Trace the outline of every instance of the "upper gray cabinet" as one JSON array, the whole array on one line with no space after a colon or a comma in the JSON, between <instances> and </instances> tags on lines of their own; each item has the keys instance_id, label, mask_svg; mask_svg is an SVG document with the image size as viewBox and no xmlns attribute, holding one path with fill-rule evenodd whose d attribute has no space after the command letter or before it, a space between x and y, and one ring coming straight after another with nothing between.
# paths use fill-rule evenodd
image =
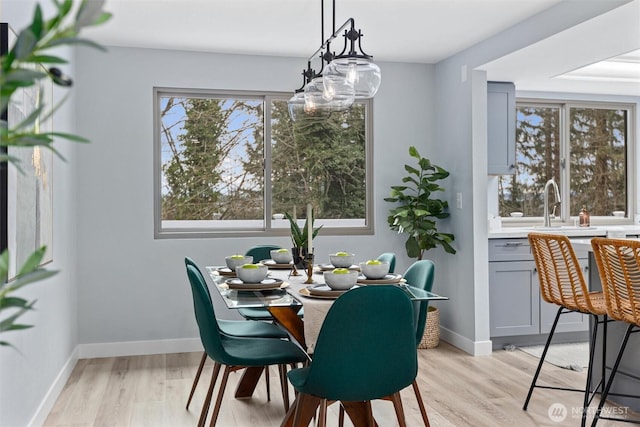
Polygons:
<instances>
[{"instance_id":1,"label":"upper gray cabinet","mask_svg":"<svg viewBox=\"0 0 640 427\"><path fill-rule=\"evenodd\" d=\"M515 145L516 139L515 135L516 119L515 85L509 82L488 82L487 107L488 158L488 175L494 175L515 174Z\"/></svg>"}]
</instances>

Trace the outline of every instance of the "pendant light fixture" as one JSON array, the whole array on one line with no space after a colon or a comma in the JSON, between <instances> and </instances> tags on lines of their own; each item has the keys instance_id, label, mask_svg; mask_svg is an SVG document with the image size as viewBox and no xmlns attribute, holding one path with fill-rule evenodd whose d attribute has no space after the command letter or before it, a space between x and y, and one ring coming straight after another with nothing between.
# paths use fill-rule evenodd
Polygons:
<instances>
[{"instance_id":1,"label":"pendant light fixture","mask_svg":"<svg viewBox=\"0 0 640 427\"><path fill-rule=\"evenodd\" d=\"M368 55L362 51L361 45L362 31L355 29L355 20L350 18L336 31L335 26L335 0L333 0L333 32L329 38L324 41L324 1L321 0L321 46L309 57L307 69L303 71L303 86L296 90L293 96L288 102L290 117L295 121L301 118L326 118L334 111L343 111L351 107L355 99L364 99L373 97L378 90L381 80L380 68L372 62L372 56ZM344 47L341 53L337 55L331 52L331 42L344 30ZM321 64L320 71L316 73L311 67L311 62L319 52Z\"/></svg>"}]
</instances>

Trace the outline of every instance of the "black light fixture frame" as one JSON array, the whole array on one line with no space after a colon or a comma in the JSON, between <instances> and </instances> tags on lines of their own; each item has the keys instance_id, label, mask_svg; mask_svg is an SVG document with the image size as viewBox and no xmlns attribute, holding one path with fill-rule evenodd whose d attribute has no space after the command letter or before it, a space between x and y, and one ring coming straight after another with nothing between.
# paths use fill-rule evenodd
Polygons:
<instances>
[{"instance_id":1,"label":"black light fixture frame","mask_svg":"<svg viewBox=\"0 0 640 427\"><path fill-rule=\"evenodd\" d=\"M329 64L333 59L352 58L372 60L373 56L366 54L361 46L361 40L363 36L361 29L355 30L355 18L348 18L337 30L335 27L335 0L332 1L333 7L332 15L333 19L333 31L330 37L324 40L324 0L321 0L321 46L307 58L307 68L302 71L303 81L302 86L294 91L296 93L302 92L307 84L316 77L321 77L325 63ZM330 46L332 41L337 38L341 31L344 31L343 36L345 41L343 50L337 55L331 52ZM311 68L311 61L318 56L321 60L321 67L319 73ZM356 50L356 41L357 45L358 50Z\"/></svg>"}]
</instances>

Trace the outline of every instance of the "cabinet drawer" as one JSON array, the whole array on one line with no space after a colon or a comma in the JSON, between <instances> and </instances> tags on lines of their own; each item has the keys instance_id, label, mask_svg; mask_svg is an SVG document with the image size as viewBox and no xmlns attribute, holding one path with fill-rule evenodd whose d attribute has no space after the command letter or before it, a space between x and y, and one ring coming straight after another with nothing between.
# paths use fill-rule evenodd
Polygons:
<instances>
[{"instance_id":1,"label":"cabinet drawer","mask_svg":"<svg viewBox=\"0 0 640 427\"><path fill-rule=\"evenodd\" d=\"M526 261L533 260L530 245L528 239L491 239L489 242L489 261Z\"/></svg>"}]
</instances>

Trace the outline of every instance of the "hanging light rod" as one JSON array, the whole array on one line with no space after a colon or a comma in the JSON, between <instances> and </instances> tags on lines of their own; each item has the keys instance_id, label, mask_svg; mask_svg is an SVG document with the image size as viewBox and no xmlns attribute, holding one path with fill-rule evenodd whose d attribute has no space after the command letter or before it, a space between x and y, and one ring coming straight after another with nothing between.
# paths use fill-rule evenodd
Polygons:
<instances>
[{"instance_id":1,"label":"hanging light rod","mask_svg":"<svg viewBox=\"0 0 640 427\"><path fill-rule=\"evenodd\" d=\"M302 86L294 92L294 96L288 102L290 115L294 121L303 116L309 116L325 118L333 111L343 111L351 107L355 99L365 99L373 97L378 90L381 80L380 68L372 62L373 57L362 50L361 41L363 35L361 30L356 30L354 18L349 18L336 30L335 25L335 0L333 0L333 32L329 38L324 39L324 0L321 0L321 46L307 58L307 68L302 72L303 80ZM338 55L331 51L331 42L337 38L341 33L345 40L343 49ZM311 61L318 57L321 59L320 71L316 72L311 66Z\"/></svg>"}]
</instances>

